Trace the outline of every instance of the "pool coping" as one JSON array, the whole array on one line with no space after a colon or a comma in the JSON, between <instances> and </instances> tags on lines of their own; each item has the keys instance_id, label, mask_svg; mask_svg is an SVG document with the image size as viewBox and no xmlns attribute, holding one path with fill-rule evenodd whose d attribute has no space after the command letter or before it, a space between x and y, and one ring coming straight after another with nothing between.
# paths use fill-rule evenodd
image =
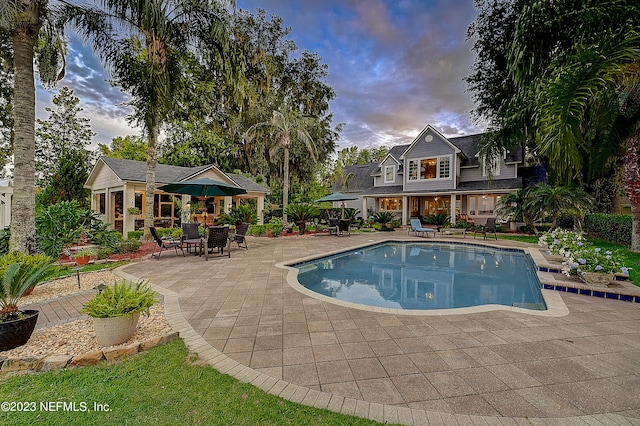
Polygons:
<instances>
[{"instance_id":1,"label":"pool coping","mask_svg":"<svg viewBox=\"0 0 640 426\"><path fill-rule=\"evenodd\" d=\"M401 240L390 238L390 239L375 241L371 240L367 243L351 246L345 249L335 250L320 254L308 256L278 263L274 266L288 271L286 278L289 285L306 296L344 307L374 312L401 315L426 316L462 315L501 310L538 316L551 317L559 317L569 315L569 310L559 294L551 289L545 287L540 275L539 266L529 248L523 247L500 246L487 243L464 242L436 239L427 241L423 240ZM294 265L329 256L337 255L372 246L390 243L410 243L413 242L427 242L486 247L507 251L516 251L528 254L533 261L537 269L538 277L542 285L541 292L547 308L546 310L532 310L518 307L495 304L480 305L472 307L426 310L388 308L371 306L344 301L320 294L308 289L298 282L297 278L299 271Z\"/></svg>"}]
</instances>

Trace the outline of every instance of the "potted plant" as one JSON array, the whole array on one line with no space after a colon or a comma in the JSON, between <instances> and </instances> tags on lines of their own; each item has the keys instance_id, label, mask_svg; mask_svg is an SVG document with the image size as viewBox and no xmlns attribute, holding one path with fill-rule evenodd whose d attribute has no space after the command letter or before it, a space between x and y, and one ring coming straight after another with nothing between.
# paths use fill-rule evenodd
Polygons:
<instances>
[{"instance_id":1,"label":"potted plant","mask_svg":"<svg viewBox=\"0 0 640 426\"><path fill-rule=\"evenodd\" d=\"M0 352L24 345L29 339L35 327L39 312L35 310L19 310L18 304L22 297L36 285L52 268L52 260L46 256L31 262L27 261L9 264L0 274Z\"/></svg>"},{"instance_id":2,"label":"potted plant","mask_svg":"<svg viewBox=\"0 0 640 426\"><path fill-rule=\"evenodd\" d=\"M75 262L77 266L85 265L89 263L91 257L97 255L97 251L93 249L85 248L74 251L73 257Z\"/></svg>"},{"instance_id":3,"label":"potted plant","mask_svg":"<svg viewBox=\"0 0 640 426\"><path fill-rule=\"evenodd\" d=\"M319 208L311 204L305 203L301 203L297 204L290 204L287 208L286 214L298 225L300 235L304 235L306 227L306 223L313 218L318 216L320 212Z\"/></svg>"},{"instance_id":4,"label":"potted plant","mask_svg":"<svg viewBox=\"0 0 640 426\"><path fill-rule=\"evenodd\" d=\"M134 335L140 313L148 315L150 307L156 303L156 293L152 290L147 282L138 282L134 287L130 281L123 279L119 282L115 281L113 286L100 285L96 296L85 303L81 312L92 317L97 341L103 346L112 346L127 342Z\"/></svg>"}]
</instances>

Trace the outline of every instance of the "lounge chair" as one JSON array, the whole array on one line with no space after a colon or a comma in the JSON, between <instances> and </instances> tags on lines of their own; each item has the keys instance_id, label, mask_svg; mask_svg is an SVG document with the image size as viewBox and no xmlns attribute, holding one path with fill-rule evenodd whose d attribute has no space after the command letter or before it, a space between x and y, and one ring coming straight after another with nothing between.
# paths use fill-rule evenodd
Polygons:
<instances>
[{"instance_id":1,"label":"lounge chair","mask_svg":"<svg viewBox=\"0 0 640 426\"><path fill-rule=\"evenodd\" d=\"M329 224L328 228L329 232L329 235L338 235L338 224L339 220L336 218L330 218L329 220Z\"/></svg>"},{"instance_id":2,"label":"lounge chair","mask_svg":"<svg viewBox=\"0 0 640 426\"><path fill-rule=\"evenodd\" d=\"M340 219L338 223L338 235L343 235L346 233L349 237L350 235L350 220L348 219Z\"/></svg>"},{"instance_id":3,"label":"lounge chair","mask_svg":"<svg viewBox=\"0 0 640 426\"><path fill-rule=\"evenodd\" d=\"M176 251L176 254L178 254L177 249L180 248L184 257L185 256L183 247L181 241L172 241L164 240L159 236L155 227L150 227L150 232L156 243L159 248L158 255L157 253L157 258L159 261L162 250L168 250L172 248ZM155 246L151 256L156 258L155 251Z\"/></svg>"},{"instance_id":4,"label":"lounge chair","mask_svg":"<svg viewBox=\"0 0 640 426\"><path fill-rule=\"evenodd\" d=\"M410 221L410 230L409 228L408 233L409 235L412 231L416 237L420 233L423 237L426 233L427 237L429 233L432 233L435 238L436 234L436 230L432 228L427 228L423 227L420 221L420 219L416 218L411 218Z\"/></svg>"},{"instance_id":5,"label":"lounge chair","mask_svg":"<svg viewBox=\"0 0 640 426\"><path fill-rule=\"evenodd\" d=\"M208 233L207 238L205 244L205 260L208 260L209 255L211 251L217 249L219 254L224 255L224 249L227 248L227 255L230 259L230 251L229 228L226 226L212 226L208 228Z\"/></svg>"},{"instance_id":6,"label":"lounge chair","mask_svg":"<svg viewBox=\"0 0 640 426\"><path fill-rule=\"evenodd\" d=\"M242 247L248 250L248 248L246 238L246 234L248 230L249 225L250 224L246 222L242 222L239 226L237 226L235 235L233 237L233 241L237 243L238 247Z\"/></svg>"},{"instance_id":7,"label":"lounge chair","mask_svg":"<svg viewBox=\"0 0 640 426\"><path fill-rule=\"evenodd\" d=\"M192 246L197 248L199 255L202 251L203 239L200 235L199 230L199 223L183 223L182 226L183 233L182 238L182 244L186 247L188 254Z\"/></svg>"},{"instance_id":8,"label":"lounge chair","mask_svg":"<svg viewBox=\"0 0 640 426\"><path fill-rule=\"evenodd\" d=\"M478 233L483 235L485 240L487 239L487 233L493 233L496 240L497 240L496 225L496 218L488 218L486 224L479 230L475 230L474 233L474 239L476 238L476 234L478 234Z\"/></svg>"}]
</instances>

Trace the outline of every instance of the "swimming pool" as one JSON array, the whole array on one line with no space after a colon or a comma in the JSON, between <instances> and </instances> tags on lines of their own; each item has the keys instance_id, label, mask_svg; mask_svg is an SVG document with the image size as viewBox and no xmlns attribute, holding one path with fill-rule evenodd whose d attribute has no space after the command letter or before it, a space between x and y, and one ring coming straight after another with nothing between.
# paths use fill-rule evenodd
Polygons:
<instances>
[{"instance_id":1,"label":"swimming pool","mask_svg":"<svg viewBox=\"0 0 640 426\"><path fill-rule=\"evenodd\" d=\"M301 285L314 292L343 301L370 306L408 310L434 310L496 304L538 310L547 310L541 291L541 286L532 259L522 250L496 248L478 245L445 243L388 242L292 265L299 270L297 278Z\"/></svg>"}]
</instances>

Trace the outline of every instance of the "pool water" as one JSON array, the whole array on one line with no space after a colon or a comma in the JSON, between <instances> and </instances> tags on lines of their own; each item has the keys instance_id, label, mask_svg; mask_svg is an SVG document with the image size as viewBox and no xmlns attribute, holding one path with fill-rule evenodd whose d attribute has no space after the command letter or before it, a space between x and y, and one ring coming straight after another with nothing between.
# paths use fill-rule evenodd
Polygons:
<instances>
[{"instance_id":1,"label":"pool water","mask_svg":"<svg viewBox=\"0 0 640 426\"><path fill-rule=\"evenodd\" d=\"M320 294L344 301L378 307L412 310L426 310L458 308L495 304L538 310L547 310L535 266L528 254L519 250L494 248L486 246L444 243L408 243L394 242L375 245L294 265L299 270L298 281L305 287Z\"/></svg>"}]
</instances>

